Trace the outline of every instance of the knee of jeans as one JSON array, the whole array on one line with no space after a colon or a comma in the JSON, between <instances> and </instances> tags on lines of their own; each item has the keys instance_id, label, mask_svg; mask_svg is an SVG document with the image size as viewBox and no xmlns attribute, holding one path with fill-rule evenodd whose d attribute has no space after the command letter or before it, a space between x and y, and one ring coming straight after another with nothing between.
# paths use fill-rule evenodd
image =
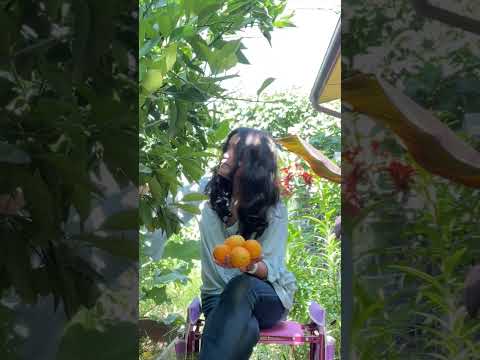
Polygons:
<instances>
[{"instance_id":1,"label":"knee of jeans","mask_svg":"<svg viewBox=\"0 0 480 360\"><path fill-rule=\"evenodd\" d=\"M251 283L252 277L246 274L240 274L231 279L227 284L225 288L225 291L234 291L238 289L242 289L243 290L247 289L251 287Z\"/></svg>"},{"instance_id":2,"label":"knee of jeans","mask_svg":"<svg viewBox=\"0 0 480 360\"><path fill-rule=\"evenodd\" d=\"M231 279L226 286L223 295L228 297L234 301L245 301L250 295L252 293L253 285L252 277L245 274L241 274Z\"/></svg>"}]
</instances>

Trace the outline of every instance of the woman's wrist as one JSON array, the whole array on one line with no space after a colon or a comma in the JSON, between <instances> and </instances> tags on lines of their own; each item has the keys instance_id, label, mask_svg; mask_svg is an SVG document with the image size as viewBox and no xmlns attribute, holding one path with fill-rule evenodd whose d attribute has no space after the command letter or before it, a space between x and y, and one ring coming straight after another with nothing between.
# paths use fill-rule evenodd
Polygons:
<instances>
[{"instance_id":1,"label":"woman's wrist","mask_svg":"<svg viewBox=\"0 0 480 360\"><path fill-rule=\"evenodd\" d=\"M264 261L259 261L253 264L252 264L245 269L242 270L243 272L248 273L259 278L259 279L264 280L267 278L267 270L266 265L262 262Z\"/></svg>"},{"instance_id":2,"label":"woman's wrist","mask_svg":"<svg viewBox=\"0 0 480 360\"><path fill-rule=\"evenodd\" d=\"M255 263L249 267L246 272L250 274L255 275L258 269L258 263Z\"/></svg>"}]
</instances>

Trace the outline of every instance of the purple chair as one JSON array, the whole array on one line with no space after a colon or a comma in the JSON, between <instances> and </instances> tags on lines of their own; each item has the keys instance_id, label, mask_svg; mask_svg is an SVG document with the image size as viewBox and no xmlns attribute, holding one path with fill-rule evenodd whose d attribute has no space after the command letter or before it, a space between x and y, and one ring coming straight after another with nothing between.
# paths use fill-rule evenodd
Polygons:
<instances>
[{"instance_id":1,"label":"purple chair","mask_svg":"<svg viewBox=\"0 0 480 360\"><path fill-rule=\"evenodd\" d=\"M294 346L309 344L309 360L334 360L335 356L335 339L330 336L326 335L326 327L325 322L326 314L324 309L317 302L311 302L309 309L309 313L311 322L308 324L303 324L293 321L283 321L274 326L273 328L261 330L259 343L268 344L276 344ZM200 319L201 311L201 306L199 298L195 298L188 307L187 314L187 324L184 338L176 339L175 348L177 359L184 359L186 355L197 353L200 351L201 341L201 332L204 321Z\"/></svg>"}]
</instances>

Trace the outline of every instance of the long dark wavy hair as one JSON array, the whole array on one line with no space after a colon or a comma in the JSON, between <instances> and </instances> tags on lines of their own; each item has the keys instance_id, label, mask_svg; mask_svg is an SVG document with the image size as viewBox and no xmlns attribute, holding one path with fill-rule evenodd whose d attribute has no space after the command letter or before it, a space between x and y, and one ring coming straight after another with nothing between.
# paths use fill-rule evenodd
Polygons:
<instances>
[{"instance_id":1,"label":"long dark wavy hair","mask_svg":"<svg viewBox=\"0 0 480 360\"><path fill-rule=\"evenodd\" d=\"M223 145L223 155L227 152L230 140L236 135L239 139L234 149L234 159L235 163L228 178L218 175L219 164L213 170L213 175L206 187L205 193L209 196L211 207L225 223L230 215L230 207L234 186L240 196L238 211L239 233L246 238L251 237L255 232L257 237L261 235L268 225L267 216L267 210L279 201L279 191L276 153L274 140L265 132L249 128L238 128L230 133L226 141Z\"/></svg>"}]
</instances>

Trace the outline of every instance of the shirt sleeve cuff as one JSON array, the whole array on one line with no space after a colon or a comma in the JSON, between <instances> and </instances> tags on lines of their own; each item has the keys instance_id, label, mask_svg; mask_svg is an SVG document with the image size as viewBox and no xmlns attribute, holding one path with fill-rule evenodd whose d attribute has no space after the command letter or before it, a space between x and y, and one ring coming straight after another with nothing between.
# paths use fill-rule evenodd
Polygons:
<instances>
[{"instance_id":1,"label":"shirt sleeve cuff","mask_svg":"<svg viewBox=\"0 0 480 360\"><path fill-rule=\"evenodd\" d=\"M264 260L266 259L262 260L265 265L267 269L267 275L266 280L271 283L275 282L277 279L278 278L277 273L269 260Z\"/></svg>"}]
</instances>

